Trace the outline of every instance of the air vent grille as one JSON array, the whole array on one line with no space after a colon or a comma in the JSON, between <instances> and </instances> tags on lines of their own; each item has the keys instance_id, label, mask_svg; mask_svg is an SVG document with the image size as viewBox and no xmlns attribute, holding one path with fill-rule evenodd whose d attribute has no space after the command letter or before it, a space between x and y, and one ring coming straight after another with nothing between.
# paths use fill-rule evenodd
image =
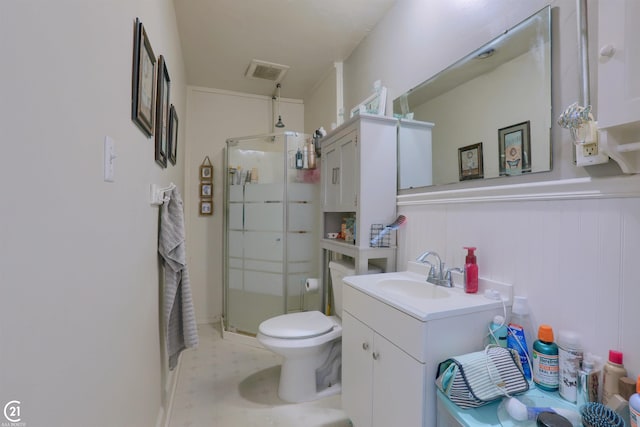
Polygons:
<instances>
[{"instance_id":1,"label":"air vent grille","mask_svg":"<svg viewBox=\"0 0 640 427\"><path fill-rule=\"evenodd\" d=\"M254 59L249 66L244 77L256 79L262 79L277 82L281 81L289 68L288 66Z\"/></svg>"}]
</instances>

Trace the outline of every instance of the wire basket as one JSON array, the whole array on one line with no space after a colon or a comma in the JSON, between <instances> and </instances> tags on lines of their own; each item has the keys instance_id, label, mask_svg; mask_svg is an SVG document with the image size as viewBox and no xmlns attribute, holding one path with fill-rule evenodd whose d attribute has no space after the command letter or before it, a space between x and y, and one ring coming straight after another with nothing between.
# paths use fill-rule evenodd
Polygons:
<instances>
[{"instance_id":1,"label":"wire basket","mask_svg":"<svg viewBox=\"0 0 640 427\"><path fill-rule=\"evenodd\" d=\"M390 247L391 235L391 231L386 231L381 237L381 234L386 228L384 224L372 224L370 228L370 247L375 247L386 248Z\"/></svg>"}]
</instances>

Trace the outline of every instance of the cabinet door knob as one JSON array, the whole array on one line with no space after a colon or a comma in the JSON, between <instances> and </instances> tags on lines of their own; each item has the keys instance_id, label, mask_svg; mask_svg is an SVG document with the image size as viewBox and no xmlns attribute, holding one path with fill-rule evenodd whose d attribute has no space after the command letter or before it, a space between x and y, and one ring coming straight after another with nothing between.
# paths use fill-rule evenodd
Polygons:
<instances>
[{"instance_id":1,"label":"cabinet door knob","mask_svg":"<svg viewBox=\"0 0 640 427\"><path fill-rule=\"evenodd\" d=\"M369 349L369 344L367 342L363 342L362 345L362 349L366 351L367 350Z\"/></svg>"},{"instance_id":2,"label":"cabinet door knob","mask_svg":"<svg viewBox=\"0 0 640 427\"><path fill-rule=\"evenodd\" d=\"M372 355L373 359L375 360L379 360L380 356L381 355L377 352L373 352Z\"/></svg>"},{"instance_id":3,"label":"cabinet door knob","mask_svg":"<svg viewBox=\"0 0 640 427\"><path fill-rule=\"evenodd\" d=\"M614 46L609 44L606 44L608 45L604 45L600 50L599 53L601 57L613 57L613 54L614 56L616 50Z\"/></svg>"}]
</instances>

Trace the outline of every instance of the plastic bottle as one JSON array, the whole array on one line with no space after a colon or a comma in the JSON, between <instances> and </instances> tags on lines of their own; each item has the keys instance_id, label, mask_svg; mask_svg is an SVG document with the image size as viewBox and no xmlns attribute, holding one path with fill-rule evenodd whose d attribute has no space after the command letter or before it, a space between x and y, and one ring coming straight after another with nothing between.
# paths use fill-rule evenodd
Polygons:
<instances>
[{"instance_id":1,"label":"plastic bottle","mask_svg":"<svg viewBox=\"0 0 640 427\"><path fill-rule=\"evenodd\" d=\"M559 395L569 402L576 403L577 399L577 395L578 375L583 357L583 352L579 336L575 332L569 331L559 331L558 336L559 375Z\"/></svg>"},{"instance_id":2,"label":"plastic bottle","mask_svg":"<svg viewBox=\"0 0 640 427\"><path fill-rule=\"evenodd\" d=\"M490 326L490 333L489 338L490 344L494 344L506 348L507 346L507 337L508 333L506 323L504 317L500 315L496 315L493 320Z\"/></svg>"},{"instance_id":3,"label":"plastic bottle","mask_svg":"<svg viewBox=\"0 0 640 427\"><path fill-rule=\"evenodd\" d=\"M466 293L477 293L478 289L478 266L476 262L476 257L474 253L476 249L475 247L464 247L468 252L466 256L465 264L464 269L464 289Z\"/></svg>"},{"instance_id":4,"label":"plastic bottle","mask_svg":"<svg viewBox=\"0 0 640 427\"><path fill-rule=\"evenodd\" d=\"M615 350L609 350L609 359L605 364L603 370L603 397L602 402L604 405L608 405L611 398L619 392L618 382L620 378L626 376L627 372L623 365L623 353Z\"/></svg>"},{"instance_id":5,"label":"plastic bottle","mask_svg":"<svg viewBox=\"0 0 640 427\"><path fill-rule=\"evenodd\" d=\"M599 371L596 366L597 361L595 356L589 353L587 353L584 358L582 363L582 367L579 371L578 375L577 394L577 406L580 407L586 403L591 402L599 402L599 393L598 395L600 371Z\"/></svg>"},{"instance_id":6,"label":"plastic bottle","mask_svg":"<svg viewBox=\"0 0 640 427\"><path fill-rule=\"evenodd\" d=\"M538 338L533 345L533 380L536 385L543 390L550 391L558 391L559 383L558 347L554 340L553 330L551 326L544 324L539 326L538 334Z\"/></svg>"},{"instance_id":7,"label":"plastic bottle","mask_svg":"<svg viewBox=\"0 0 640 427\"><path fill-rule=\"evenodd\" d=\"M630 417L630 421L631 427L640 427L640 375L639 375L636 382L636 393L631 396L629 400Z\"/></svg>"},{"instance_id":8,"label":"plastic bottle","mask_svg":"<svg viewBox=\"0 0 640 427\"><path fill-rule=\"evenodd\" d=\"M303 167L303 156L301 151L299 147L298 149L295 156L295 168L298 169L302 169Z\"/></svg>"},{"instance_id":9,"label":"plastic bottle","mask_svg":"<svg viewBox=\"0 0 640 427\"><path fill-rule=\"evenodd\" d=\"M527 344L531 342L533 329L526 297L519 296L515 296L512 308L511 321L508 325L507 347L515 350L518 352L525 377L530 381L532 377L531 372L531 347Z\"/></svg>"}]
</instances>

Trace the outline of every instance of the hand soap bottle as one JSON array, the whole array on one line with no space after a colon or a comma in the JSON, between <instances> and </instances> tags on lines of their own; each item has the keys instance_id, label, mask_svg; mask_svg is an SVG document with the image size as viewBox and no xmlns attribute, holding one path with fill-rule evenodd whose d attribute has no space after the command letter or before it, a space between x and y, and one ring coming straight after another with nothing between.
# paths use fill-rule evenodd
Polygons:
<instances>
[{"instance_id":1,"label":"hand soap bottle","mask_svg":"<svg viewBox=\"0 0 640 427\"><path fill-rule=\"evenodd\" d=\"M476 262L476 257L474 253L476 249L475 247L464 247L468 252L466 256L465 264L464 269L464 289L466 293L477 293L478 289L478 266Z\"/></svg>"}]
</instances>

